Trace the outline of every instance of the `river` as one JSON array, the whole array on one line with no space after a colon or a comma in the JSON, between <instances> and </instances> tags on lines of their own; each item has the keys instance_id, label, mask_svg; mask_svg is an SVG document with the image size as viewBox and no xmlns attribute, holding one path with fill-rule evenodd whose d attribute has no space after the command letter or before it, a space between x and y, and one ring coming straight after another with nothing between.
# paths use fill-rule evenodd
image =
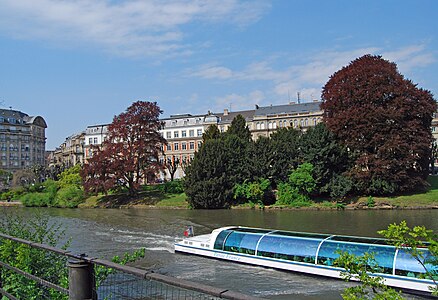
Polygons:
<instances>
[{"instance_id":1,"label":"river","mask_svg":"<svg viewBox=\"0 0 438 300\"><path fill-rule=\"evenodd\" d=\"M5 208L4 211L16 211L26 214L42 213L65 228L67 237L72 237L71 250L97 257L107 258L143 247L147 249L145 258L137 262L136 266L164 274L271 299L340 299L340 292L350 285L342 281L298 274L187 255L173 253L173 244L183 237L183 232L187 226L192 225L196 234L210 233L213 228L231 225L237 225L297 231L365 236L378 236L377 231L387 228L388 224L406 220L409 226L423 225L438 232L438 210L371 210L353 211L259 210L187 210L161 209L46 209L24 208Z\"/></svg>"}]
</instances>

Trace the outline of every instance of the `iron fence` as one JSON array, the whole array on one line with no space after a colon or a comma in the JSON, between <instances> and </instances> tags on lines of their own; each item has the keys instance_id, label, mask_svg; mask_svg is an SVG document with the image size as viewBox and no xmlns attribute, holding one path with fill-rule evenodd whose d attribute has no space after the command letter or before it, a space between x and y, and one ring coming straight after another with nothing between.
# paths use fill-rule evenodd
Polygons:
<instances>
[{"instance_id":1,"label":"iron fence","mask_svg":"<svg viewBox=\"0 0 438 300\"><path fill-rule=\"evenodd\" d=\"M31 294L33 299L68 299L75 300L90 299L94 300L101 299L109 300L122 299L169 299L173 300L192 299L222 299L249 300L257 298L226 289L218 288L172 277L133 267L114 263L106 260L75 254L69 251L17 238L0 233L0 246L3 252L13 251L20 248L20 254L26 256L19 259L10 254L10 261L0 261L0 294L9 299L29 299Z\"/></svg>"}]
</instances>

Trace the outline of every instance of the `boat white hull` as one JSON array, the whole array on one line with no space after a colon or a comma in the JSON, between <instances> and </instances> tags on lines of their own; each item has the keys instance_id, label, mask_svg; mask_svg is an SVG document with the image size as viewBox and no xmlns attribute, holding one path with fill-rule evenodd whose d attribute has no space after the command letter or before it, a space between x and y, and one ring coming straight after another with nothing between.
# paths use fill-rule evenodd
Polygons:
<instances>
[{"instance_id":1,"label":"boat white hull","mask_svg":"<svg viewBox=\"0 0 438 300\"><path fill-rule=\"evenodd\" d=\"M214 258L219 259L260 266L297 272L334 278L341 278L341 272L343 269L334 267L305 263L281 260L277 259L230 252L199 247L192 245L191 246L178 243L175 246L175 252L179 252ZM386 285L398 288L423 292L430 293L430 287L432 287L432 283L428 283L423 280L407 277L397 276L385 274L379 274L379 276L383 277Z\"/></svg>"}]
</instances>

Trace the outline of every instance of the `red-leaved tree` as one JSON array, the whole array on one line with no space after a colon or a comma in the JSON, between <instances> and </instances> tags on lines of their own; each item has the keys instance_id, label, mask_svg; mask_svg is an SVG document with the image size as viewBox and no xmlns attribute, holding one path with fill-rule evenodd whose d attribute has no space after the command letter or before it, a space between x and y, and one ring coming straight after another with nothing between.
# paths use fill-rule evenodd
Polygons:
<instances>
[{"instance_id":1,"label":"red-leaved tree","mask_svg":"<svg viewBox=\"0 0 438 300\"><path fill-rule=\"evenodd\" d=\"M324 111L324 122L340 141L347 146L350 152L355 158L355 163L349 174L358 183L359 191L371 194L390 194L409 191L424 186L428 173L428 165L432 138L430 128L433 113L436 109L436 104L431 93L418 87L398 72L396 64L385 60L379 56L365 55L355 60L345 67L333 74L323 89L322 96L323 102L321 106Z\"/></svg>"},{"instance_id":2,"label":"red-leaved tree","mask_svg":"<svg viewBox=\"0 0 438 300\"><path fill-rule=\"evenodd\" d=\"M161 146L166 143L165 139L160 135L159 131L162 127L163 123L159 120L159 116L162 112L156 102L137 101L127 108L126 112L114 117L113 122L109 125L106 139L99 148L95 148L92 157L84 167L82 174L85 190L89 192L105 192L118 186L123 186L127 188L130 195L135 195L138 191L140 184L146 180L146 178L152 174L156 174L161 167L158 161L158 156Z\"/></svg>"}]
</instances>

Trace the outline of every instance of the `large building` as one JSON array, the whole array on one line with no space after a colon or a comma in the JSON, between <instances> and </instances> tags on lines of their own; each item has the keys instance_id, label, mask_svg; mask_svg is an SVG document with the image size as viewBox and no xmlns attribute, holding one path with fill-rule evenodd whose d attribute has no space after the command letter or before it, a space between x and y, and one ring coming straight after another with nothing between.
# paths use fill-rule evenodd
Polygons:
<instances>
[{"instance_id":1,"label":"large building","mask_svg":"<svg viewBox=\"0 0 438 300\"><path fill-rule=\"evenodd\" d=\"M321 102L315 101L308 103L291 103L283 105L256 106L254 110L250 110L231 112L227 109L220 113L213 113L209 112L203 115L192 115L188 114L180 115L176 115L163 119L165 125L161 131L162 135L168 142L167 146L163 147L163 154L160 158L161 162L167 161L167 164L178 162L178 166L174 175L175 178L180 178L184 176L184 164L192 159L195 153L199 148L202 142L202 133L211 125L216 125L222 133L227 131L233 119L238 115L243 115L254 140L262 136L268 137L279 128L288 127L304 130L321 122L323 112L320 108ZM160 175L164 179L170 179L169 169Z\"/></svg>"},{"instance_id":2,"label":"large building","mask_svg":"<svg viewBox=\"0 0 438 300\"><path fill-rule=\"evenodd\" d=\"M40 116L31 116L19 111L8 109L0 109L0 145L1 169L10 171L14 171L37 165L45 166L45 147L46 141L45 130L47 127L45 120Z\"/></svg>"}]
</instances>

